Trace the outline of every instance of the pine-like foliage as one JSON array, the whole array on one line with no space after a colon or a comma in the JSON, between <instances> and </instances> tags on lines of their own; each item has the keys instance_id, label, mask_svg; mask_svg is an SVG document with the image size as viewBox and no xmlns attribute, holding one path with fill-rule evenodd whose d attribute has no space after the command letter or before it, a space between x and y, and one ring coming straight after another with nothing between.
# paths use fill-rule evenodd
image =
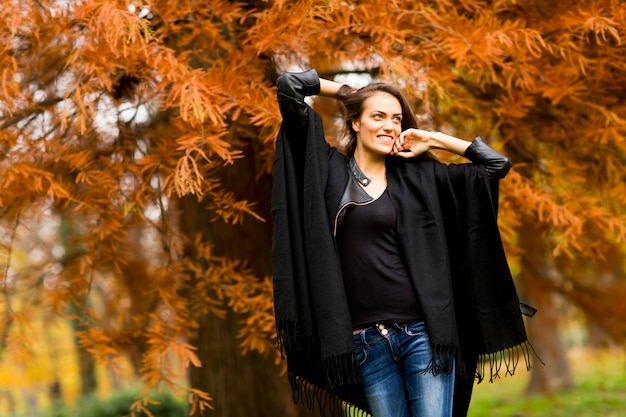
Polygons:
<instances>
[{"instance_id":1,"label":"pine-like foliage","mask_svg":"<svg viewBox=\"0 0 626 417\"><path fill-rule=\"evenodd\" d=\"M118 0L5 0L0 7L0 222L2 227L0 336L5 355L27 351L28 326L34 310L44 317L71 314L84 325L77 335L83 347L113 367L140 339L138 370L150 388L162 381L187 392L194 407L210 407L208 393L177 386L176 372L165 359L171 352L186 365L199 366L200 360L186 340L203 314L221 314L229 308L247 317L241 332L242 349L274 353L270 271L252 271L245 260L213 254L214 241L181 233L180 224L187 214L176 211L178 197L194 195L213 220L234 227L247 222L269 221L269 214L227 188L215 172L240 167L245 140L254 149L253 178L271 173L274 141L280 122L273 83L278 71L330 61L344 66L330 68L331 73L357 71L400 84L420 105L417 110L425 126L468 138L480 134L517 164L502 186L501 225L513 261L524 249L517 246L525 224L537 224L562 273L549 286L571 298L618 340L624 341L626 310L620 298L626 293L622 260L626 235L626 38L626 6L619 1L513 0L478 1L310 0L302 1L152 0L144 3ZM610 283L596 281L594 264L611 271ZM194 245L198 257L184 256L183 246Z\"/></svg>"}]
</instances>

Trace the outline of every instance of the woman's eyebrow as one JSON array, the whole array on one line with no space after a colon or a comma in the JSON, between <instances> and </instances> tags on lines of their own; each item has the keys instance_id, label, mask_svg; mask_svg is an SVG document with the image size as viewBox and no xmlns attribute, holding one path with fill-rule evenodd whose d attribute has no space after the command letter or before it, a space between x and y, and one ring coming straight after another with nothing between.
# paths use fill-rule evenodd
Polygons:
<instances>
[{"instance_id":1,"label":"woman's eyebrow","mask_svg":"<svg viewBox=\"0 0 626 417\"><path fill-rule=\"evenodd\" d=\"M375 109L370 112L372 113L381 113L386 115L388 114L387 112L382 110L377 110ZM396 113L392 115L394 116L401 116L404 114L401 112L400 113Z\"/></svg>"}]
</instances>

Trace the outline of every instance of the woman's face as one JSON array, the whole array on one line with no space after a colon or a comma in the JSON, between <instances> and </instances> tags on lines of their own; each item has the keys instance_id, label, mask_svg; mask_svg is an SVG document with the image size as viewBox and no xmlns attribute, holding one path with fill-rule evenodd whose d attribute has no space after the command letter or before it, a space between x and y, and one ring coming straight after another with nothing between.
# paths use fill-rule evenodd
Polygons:
<instances>
[{"instance_id":1,"label":"woman's face","mask_svg":"<svg viewBox=\"0 0 626 417\"><path fill-rule=\"evenodd\" d=\"M390 153L396 138L400 135L401 131L402 109L399 101L391 94L384 92L376 92L364 101L363 106L363 110L359 119L352 121L352 126L357 135L357 140L355 153L373 153L379 155L386 155Z\"/></svg>"}]
</instances>

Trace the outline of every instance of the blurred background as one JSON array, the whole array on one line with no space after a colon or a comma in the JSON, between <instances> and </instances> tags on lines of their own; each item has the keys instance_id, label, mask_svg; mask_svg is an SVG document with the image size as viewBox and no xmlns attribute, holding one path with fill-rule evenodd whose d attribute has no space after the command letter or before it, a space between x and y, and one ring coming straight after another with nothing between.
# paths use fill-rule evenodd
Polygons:
<instances>
[{"instance_id":1,"label":"blurred background","mask_svg":"<svg viewBox=\"0 0 626 417\"><path fill-rule=\"evenodd\" d=\"M293 403L275 338L271 278L271 196L274 143L281 121L276 102L275 81L280 72L316 68L321 76L357 87L378 79L398 84L411 100L422 128L442 131L469 140L478 135L513 161L514 168L500 186L499 225L520 298L539 311L525 323L534 349L532 368L476 385L470 416L620 416L626 414L626 284L624 255L626 232L626 4L617 0L465 0L461 1L223 0L5 0L0 7L0 416L121 416L125 415L310 416L310 411ZM315 97L309 102L324 117L327 141L342 147L341 110L334 101ZM444 162L467 162L441 153Z\"/></svg>"}]
</instances>

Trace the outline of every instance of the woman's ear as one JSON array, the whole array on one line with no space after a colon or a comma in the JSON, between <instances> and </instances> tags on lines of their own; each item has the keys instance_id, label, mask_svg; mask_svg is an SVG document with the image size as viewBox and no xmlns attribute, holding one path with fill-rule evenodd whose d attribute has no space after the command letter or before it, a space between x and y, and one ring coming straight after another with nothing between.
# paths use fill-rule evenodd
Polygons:
<instances>
[{"instance_id":1,"label":"woman's ear","mask_svg":"<svg viewBox=\"0 0 626 417\"><path fill-rule=\"evenodd\" d=\"M356 132L359 132L360 126L360 125L359 121L351 120L350 122L353 130Z\"/></svg>"}]
</instances>

